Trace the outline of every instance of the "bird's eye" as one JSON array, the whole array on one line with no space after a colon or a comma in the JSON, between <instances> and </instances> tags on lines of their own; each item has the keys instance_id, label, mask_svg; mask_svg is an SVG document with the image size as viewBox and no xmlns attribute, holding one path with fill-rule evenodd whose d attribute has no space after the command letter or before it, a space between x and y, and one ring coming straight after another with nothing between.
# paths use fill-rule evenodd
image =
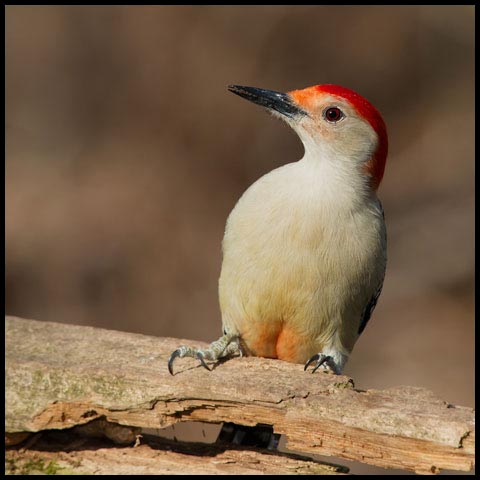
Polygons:
<instances>
[{"instance_id":1,"label":"bird's eye","mask_svg":"<svg viewBox=\"0 0 480 480\"><path fill-rule=\"evenodd\" d=\"M324 112L324 116L327 121L331 123L335 123L342 119L345 116L341 110L337 107L328 107Z\"/></svg>"}]
</instances>

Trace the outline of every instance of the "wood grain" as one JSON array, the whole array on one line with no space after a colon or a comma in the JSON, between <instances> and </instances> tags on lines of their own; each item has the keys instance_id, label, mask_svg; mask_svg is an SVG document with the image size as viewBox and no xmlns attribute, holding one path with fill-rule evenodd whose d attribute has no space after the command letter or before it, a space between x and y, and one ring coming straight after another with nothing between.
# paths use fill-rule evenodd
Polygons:
<instances>
[{"instance_id":1,"label":"wood grain","mask_svg":"<svg viewBox=\"0 0 480 480\"><path fill-rule=\"evenodd\" d=\"M266 424L273 426L275 432L286 435L289 449L309 454L332 455L384 467L404 469L421 473L437 473L442 469L470 471L474 465L474 409L448 404L426 389L404 386L383 390L355 390L351 378L318 372L314 375L303 371L303 366L275 360L259 358L237 358L218 364L209 372L192 359L180 359L175 363L175 376L169 375L166 362L170 353L181 344L205 344L188 340L155 337L88 327L6 317L6 433L31 432L74 427L103 417L110 422L131 427L164 428L177 422L196 421L219 423L225 421L246 425Z\"/></svg>"}]
</instances>

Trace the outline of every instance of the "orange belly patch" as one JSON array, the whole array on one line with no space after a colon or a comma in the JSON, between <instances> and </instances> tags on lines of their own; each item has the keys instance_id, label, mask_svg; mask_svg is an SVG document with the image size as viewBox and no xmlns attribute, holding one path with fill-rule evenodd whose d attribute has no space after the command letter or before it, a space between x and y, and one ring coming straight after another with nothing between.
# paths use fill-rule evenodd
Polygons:
<instances>
[{"instance_id":1,"label":"orange belly patch","mask_svg":"<svg viewBox=\"0 0 480 480\"><path fill-rule=\"evenodd\" d=\"M272 323L263 325L259 329L257 324L255 329L242 333L241 337L250 354L256 356L271 358L276 358L295 363L305 363L305 353L306 345L305 338L298 335L298 333L284 324L279 323L277 329Z\"/></svg>"},{"instance_id":2,"label":"orange belly patch","mask_svg":"<svg viewBox=\"0 0 480 480\"><path fill-rule=\"evenodd\" d=\"M277 358L294 363L305 363L304 352L306 346L305 338L301 336L294 330L284 325L277 339L276 346Z\"/></svg>"},{"instance_id":3,"label":"orange belly patch","mask_svg":"<svg viewBox=\"0 0 480 480\"><path fill-rule=\"evenodd\" d=\"M264 322L255 324L255 328L252 328L246 331L242 332L241 337L250 355L271 358L277 358L276 345L281 326L279 324L278 328L274 325Z\"/></svg>"}]
</instances>

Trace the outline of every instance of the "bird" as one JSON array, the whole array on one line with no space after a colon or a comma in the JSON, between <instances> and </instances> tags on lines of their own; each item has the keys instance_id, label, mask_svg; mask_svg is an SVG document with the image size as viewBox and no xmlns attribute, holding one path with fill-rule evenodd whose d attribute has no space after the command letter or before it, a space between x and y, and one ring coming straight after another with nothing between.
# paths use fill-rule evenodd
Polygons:
<instances>
[{"instance_id":1,"label":"bird","mask_svg":"<svg viewBox=\"0 0 480 480\"><path fill-rule=\"evenodd\" d=\"M168 359L168 370L173 376L173 364L176 358L193 357L209 370L208 362L241 355L265 357L303 364L306 372L311 364L313 373L319 369L335 374L341 374L356 342L370 319L383 287L387 260L387 242L384 210L376 193L384 175L388 149L387 129L381 114L373 104L351 89L333 84L320 84L286 93L261 88L235 85L228 86L229 91L262 107L288 124L297 134L304 146L304 156L299 160L284 164L261 177L244 192L228 216L222 246L223 258L219 281L219 300L222 317L223 335L204 349L184 345L175 350Z\"/></svg>"}]
</instances>

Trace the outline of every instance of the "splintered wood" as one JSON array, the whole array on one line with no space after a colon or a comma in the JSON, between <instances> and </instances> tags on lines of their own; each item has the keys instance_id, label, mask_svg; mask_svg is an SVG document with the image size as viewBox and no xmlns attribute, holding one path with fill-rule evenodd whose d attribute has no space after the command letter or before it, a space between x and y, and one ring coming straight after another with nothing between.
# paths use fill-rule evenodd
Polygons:
<instances>
[{"instance_id":1,"label":"splintered wood","mask_svg":"<svg viewBox=\"0 0 480 480\"><path fill-rule=\"evenodd\" d=\"M218 364L209 372L192 359L178 359L175 364L175 376L168 374L167 360L171 352L182 344L206 345L200 342L148 336L93 328L6 317L6 427L7 440L21 433L70 428L100 419L106 422L130 427L125 438L132 442L136 428L164 428L177 422L196 421L218 423L226 421L244 425L264 424L273 426L274 432L287 436L287 448L306 454L330 455L388 468L395 468L424 473L438 473L441 469L471 471L474 465L474 409L449 404L425 389L404 386L385 390L356 391L350 378L318 372L314 375L303 373L303 366L280 361L260 358L236 358ZM212 462L216 457L204 455L203 462Z\"/></svg>"}]
</instances>

